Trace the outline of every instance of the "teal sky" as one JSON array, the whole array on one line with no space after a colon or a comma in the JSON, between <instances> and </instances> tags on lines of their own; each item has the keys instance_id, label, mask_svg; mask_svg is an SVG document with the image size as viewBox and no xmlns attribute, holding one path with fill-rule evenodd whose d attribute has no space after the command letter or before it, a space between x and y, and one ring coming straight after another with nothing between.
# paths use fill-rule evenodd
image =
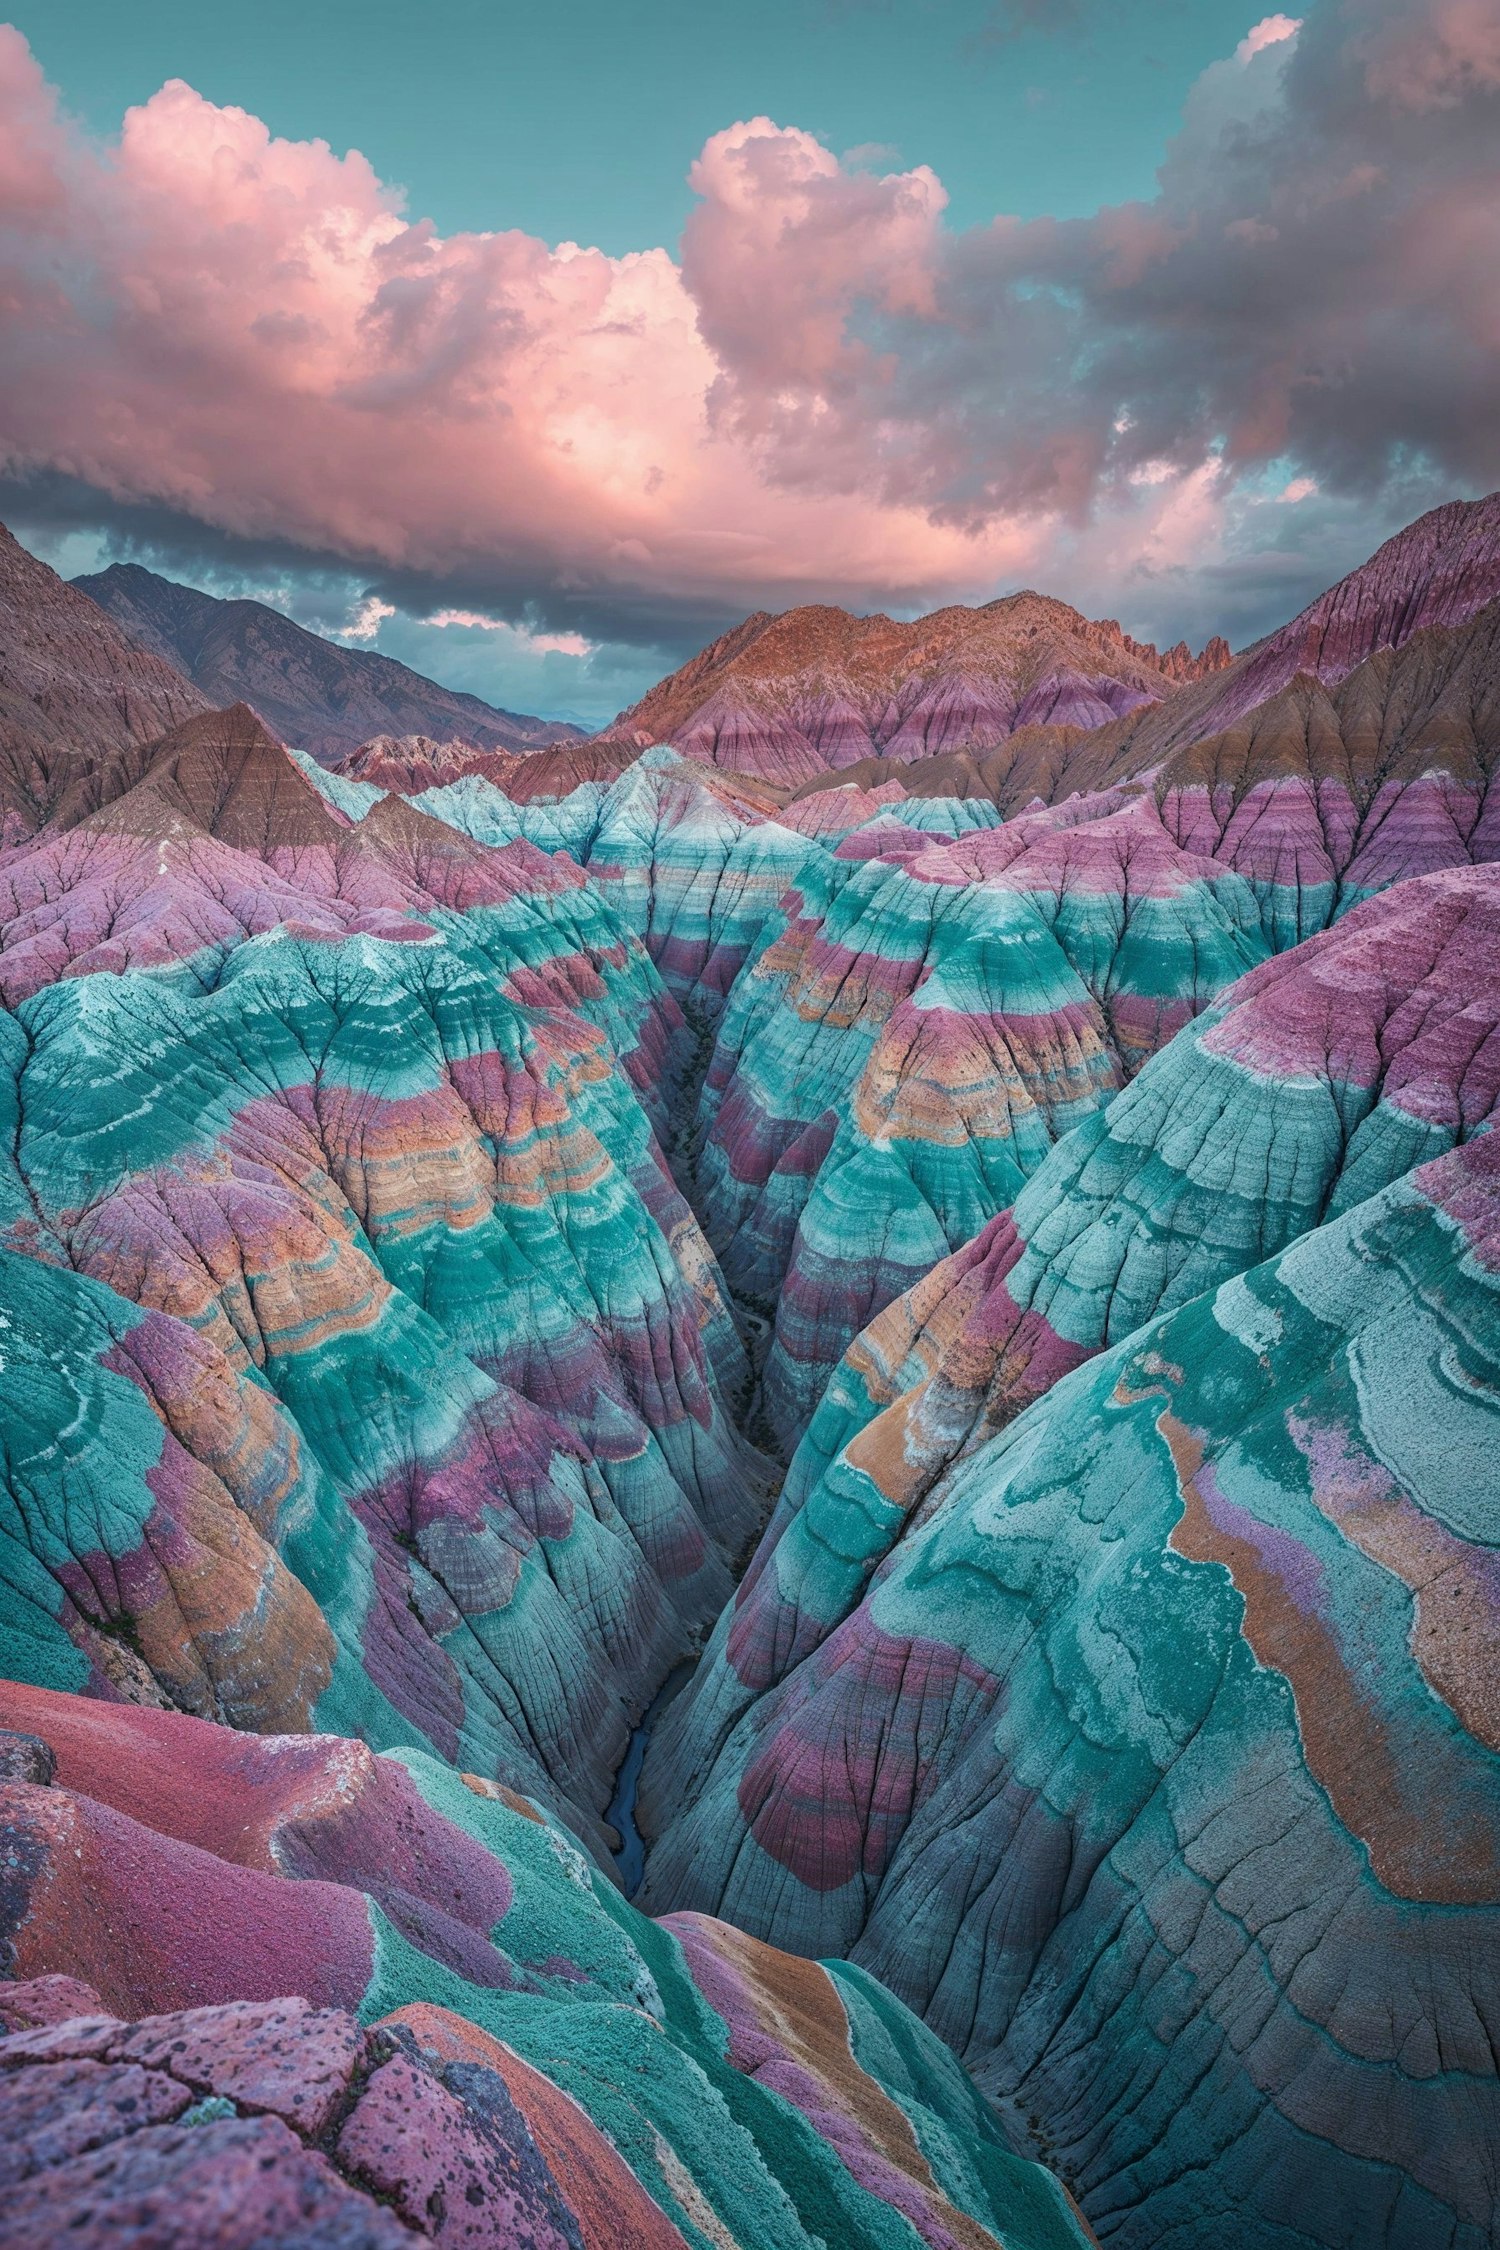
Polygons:
<instances>
[{"instance_id":1,"label":"teal sky","mask_svg":"<svg viewBox=\"0 0 1500 2250\"><path fill-rule=\"evenodd\" d=\"M675 243L691 200L685 174L707 136L757 112L809 130L838 151L870 146L879 165L929 163L948 186L956 225L978 224L998 213L1074 215L1149 192L1191 80L1238 41L1259 12L1254 0L956 0L766 0L732 8L717 0L424 0L262 0L241 9L190 0L15 0L8 12L75 113L100 135L112 135L125 108L178 76L212 100L250 108L280 134L357 147L441 229L519 227L553 241L570 238L612 252Z\"/></svg>"}]
</instances>

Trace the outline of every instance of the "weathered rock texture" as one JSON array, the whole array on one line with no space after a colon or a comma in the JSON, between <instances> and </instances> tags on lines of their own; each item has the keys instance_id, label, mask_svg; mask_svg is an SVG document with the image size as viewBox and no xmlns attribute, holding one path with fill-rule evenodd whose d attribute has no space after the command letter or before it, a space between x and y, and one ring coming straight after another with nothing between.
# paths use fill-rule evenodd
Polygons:
<instances>
[{"instance_id":1,"label":"weathered rock texture","mask_svg":"<svg viewBox=\"0 0 1500 2250\"><path fill-rule=\"evenodd\" d=\"M730 1284L775 1321L766 1379L767 1416L778 1443L795 1444L835 1363L867 1320L1010 1203L1059 1138L1103 1106L1135 1068L1265 950L1253 897L1238 877L1177 847L1147 801L1118 807L1104 800L949 840L880 820L816 859L783 901L785 925L745 968L721 1024L700 1110L699 1196Z\"/></svg>"},{"instance_id":2,"label":"weathered rock texture","mask_svg":"<svg viewBox=\"0 0 1500 2250\"><path fill-rule=\"evenodd\" d=\"M989 747L1030 723L1090 728L1170 693L1175 683L1212 672L1230 660L1227 646L1216 640L1195 660L1183 645L1165 654L1130 639L1112 621L1092 622L1062 602L1027 591L972 609L954 605L909 624L814 604L776 616L759 612L706 649L615 721L603 738L643 746L662 742L721 767L792 785L877 753L895 760Z\"/></svg>"},{"instance_id":3,"label":"weathered rock texture","mask_svg":"<svg viewBox=\"0 0 1500 2250\"><path fill-rule=\"evenodd\" d=\"M1152 1061L1110 1107L1057 1145L1013 1205L887 1309L858 1339L833 1375L791 1464L773 1519L688 1695L671 1711L648 1765L648 1797L663 1822L696 1791L732 1726L843 1623L956 1461L976 1451L1082 1360L1247 1268L1491 1124L1500 1096L1500 866L1418 879L1356 910L1331 932L1254 971Z\"/></svg>"},{"instance_id":4,"label":"weathered rock texture","mask_svg":"<svg viewBox=\"0 0 1500 2250\"><path fill-rule=\"evenodd\" d=\"M332 762L336 771L349 779L407 795L447 786L471 776L483 778L518 802L557 799L590 782L608 782L635 760L635 748L568 741L558 745L515 753L497 746L478 748L461 738L436 740L422 734L386 735L375 737Z\"/></svg>"},{"instance_id":5,"label":"weathered rock texture","mask_svg":"<svg viewBox=\"0 0 1500 2250\"><path fill-rule=\"evenodd\" d=\"M1202 850L1209 820L1226 862L1257 878L1269 864L1291 883L1299 855L1323 898L1334 904L1342 887L1367 888L1437 865L1490 856L1490 790L1496 755L1497 637L1500 633L1500 496L1442 507L1411 525L1285 627L1221 668L1114 723L1095 726L1023 725L982 755L962 748L942 757L863 759L844 776L824 773L800 785L812 795L843 781L926 794L988 797L1008 819L1031 804L1133 781L1153 786L1173 831Z\"/></svg>"},{"instance_id":6,"label":"weathered rock texture","mask_svg":"<svg viewBox=\"0 0 1500 2250\"><path fill-rule=\"evenodd\" d=\"M57 1752L52 1786L0 1781L0 1830L6 1845L0 1928L15 1983L0 1985L0 2236L11 2245L149 2243L156 2250L318 2245L383 2250L422 2239L489 2250L722 2250L726 2243L803 2250L839 2242L896 2250L1081 2250L1087 2234L1046 2172L1015 2157L958 2064L932 2036L858 1971L797 1961L699 1916L657 1926L632 1911L531 1806L416 1754L399 1760L338 1739L253 1741L192 1720L0 1685L0 1720L40 1727Z\"/></svg>"},{"instance_id":7,"label":"weathered rock texture","mask_svg":"<svg viewBox=\"0 0 1500 2250\"><path fill-rule=\"evenodd\" d=\"M160 744L146 780L73 829L48 832L0 866L4 1159L0 1173L8 1386L5 1669L55 1684L143 1695L254 1727L333 1726L432 1748L548 1793L592 1834L632 1716L720 1606L760 1513L761 1475L725 1407L745 1368L703 1237L666 1170L635 1083L661 1116L682 1021L640 945L575 867L522 843L491 850L389 798L352 829L245 711L196 720ZM53 1443L69 1397L91 1402L66 1448Z\"/></svg>"},{"instance_id":8,"label":"weathered rock texture","mask_svg":"<svg viewBox=\"0 0 1500 2250\"><path fill-rule=\"evenodd\" d=\"M844 1955L885 1979L966 2057L980 2084L1047 2152L1107 2244L1473 2250L1495 2239L1500 1945L1500 1498L1493 1469L1500 1420L1500 1134L1484 1132L1081 1366L955 1468L901 1524L899 1439L884 1454L896 1497L846 1503L825 1561L828 1589L870 1538L891 1548L861 1599L733 1728L648 1869L648 1900L721 1912L775 1944Z\"/></svg>"},{"instance_id":9,"label":"weathered rock texture","mask_svg":"<svg viewBox=\"0 0 1500 2250\"><path fill-rule=\"evenodd\" d=\"M521 757L398 725L328 772L241 706L159 729L171 675L24 558L5 579L19 679L0 778L0 1673L0 1784L17 1809L0 1868L17 1975L94 1984L112 2018L96 2055L0 2055L34 2176L87 2230L146 2208L231 2242L449 2231L454 2182L481 2175L511 2237L712 2246L1076 2240L1046 2180L1016 2168L953 2065L864 1976L892 1978L1128 2250L1478 2250L1495 2225L1495 1762L1496 1036L1500 608L1493 501L1427 518L1261 650L1215 668L1150 653L1033 596L911 628L812 612L749 627L694 685L803 727L782 656L803 647L808 727L745 775L733 711L690 754L620 738ZM269 2104L179 2111L173 2067L122 2048L141 2016L286 1999L361 2021L402 2009L407 2032L337 2072L337 2128L281 2118L275 2210L251 2193ZM651 1709L641 1807L657 1904L728 1909L749 1931L639 1922L550 1822L604 1855ZM845 767L845 785L790 798L776 760L963 737L979 699L998 748ZM154 2073L128 2133L56 2074L81 2064ZM746 1431L791 1455L791 1471L735 1601L772 1481ZM696 1683L660 1716L657 1691L708 1637ZM465 2090L497 2070L522 2123ZM76 2015L77 1989L50 1981L24 2004ZM541 2076L529 2108L497 2050ZM227 2021L176 2039L236 2051Z\"/></svg>"}]
</instances>

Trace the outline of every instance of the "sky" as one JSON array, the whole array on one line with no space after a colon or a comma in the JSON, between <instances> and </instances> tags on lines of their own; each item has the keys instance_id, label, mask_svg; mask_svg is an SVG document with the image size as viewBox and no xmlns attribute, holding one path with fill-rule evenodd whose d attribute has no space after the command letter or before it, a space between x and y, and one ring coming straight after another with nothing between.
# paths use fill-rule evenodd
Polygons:
<instances>
[{"instance_id":1,"label":"sky","mask_svg":"<svg viewBox=\"0 0 1500 2250\"><path fill-rule=\"evenodd\" d=\"M905 613L1035 583L1159 641L1268 630L1422 507L1500 481L1500 0L1308 0L1301 15L1191 0L765 0L753 11L666 0L533 6L262 0L255 11L204 10L198 0L45 0L0 35L0 515L62 569L129 556L219 592L246 592L508 706L599 723L745 610L819 598Z\"/></svg>"}]
</instances>

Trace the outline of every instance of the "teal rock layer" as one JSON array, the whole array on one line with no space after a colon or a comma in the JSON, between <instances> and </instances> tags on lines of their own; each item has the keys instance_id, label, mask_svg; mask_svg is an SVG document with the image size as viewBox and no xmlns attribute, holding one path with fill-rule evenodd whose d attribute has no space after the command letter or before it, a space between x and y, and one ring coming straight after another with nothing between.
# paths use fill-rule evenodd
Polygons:
<instances>
[{"instance_id":1,"label":"teal rock layer","mask_svg":"<svg viewBox=\"0 0 1500 2250\"><path fill-rule=\"evenodd\" d=\"M15 1005L0 1016L12 1428L4 1494L7 1577L24 1591L2 1620L5 1668L49 1682L155 1696L243 1724L350 1726L524 1780L595 1835L632 1716L721 1605L761 1513L763 1480L725 1405L747 1371L708 1250L629 1083L635 1072L662 1093L681 1019L642 949L575 869L519 843L497 854L388 799L351 831L250 723L198 722L171 741L148 781L78 829L44 836L3 868ZM223 1473L248 1451L254 1496Z\"/></svg>"},{"instance_id":2,"label":"teal rock layer","mask_svg":"<svg viewBox=\"0 0 1500 2250\"><path fill-rule=\"evenodd\" d=\"M773 802L662 747L648 750L610 783L587 783L557 801L519 802L480 778L423 793L422 810L487 843L504 844L520 837L549 852L567 852L588 873L623 923L641 939L677 1000L712 1021L785 891L811 855L809 842L771 817Z\"/></svg>"},{"instance_id":3,"label":"teal rock layer","mask_svg":"<svg viewBox=\"0 0 1500 2250\"><path fill-rule=\"evenodd\" d=\"M1489 1124L1500 1098L1500 868L1420 878L1354 911L1332 931L1254 970L1148 1065L1107 1110L1060 1142L1014 1204L871 1323L836 1370L792 1462L770 1523L688 1693L662 1723L647 1771L647 1815L664 1824L695 1794L734 1723L818 1647L855 1607L913 1518L937 1498L944 1475L1085 1358L1248 1267Z\"/></svg>"},{"instance_id":4,"label":"teal rock layer","mask_svg":"<svg viewBox=\"0 0 1500 2250\"><path fill-rule=\"evenodd\" d=\"M656 1849L646 1897L725 1913L768 1941L811 1953L837 1951L884 1978L966 2057L981 2086L1050 2158L1109 2243L1476 2250L1494 2238L1500 2118L1495 2032L1500 2019L1500 1510L1493 1467L1500 1415L1500 1136L1490 1132L1413 1173L1076 1370L957 1468L914 1518L853 1613L733 1729L698 1800Z\"/></svg>"},{"instance_id":5,"label":"teal rock layer","mask_svg":"<svg viewBox=\"0 0 1500 2250\"><path fill-rule=\"evenodd\" d=\"M769 1428L779 1444L796 1444L838 1359L870 1318L1011 1203L1061 1135L1101 1108L1134 1067L1265 951L1251 894L1233 875L1180 852L1148 807L1102 800L951 840L904 833L883 820L846 838L785 900L786 923L745 969L723 1018L700 1109L699 1199L730 1285L775 1321L765 1384Z\"/></svg>"}]
</instances>

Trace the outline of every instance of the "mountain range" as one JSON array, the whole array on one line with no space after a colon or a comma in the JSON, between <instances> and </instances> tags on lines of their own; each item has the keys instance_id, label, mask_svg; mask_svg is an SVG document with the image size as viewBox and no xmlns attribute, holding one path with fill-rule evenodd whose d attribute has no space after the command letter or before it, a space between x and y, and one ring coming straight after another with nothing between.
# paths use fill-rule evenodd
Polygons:
<instances>
[{"instance_id":1,"label":"mountain range","mask_svg":"<svg viewBox=\"0 0 1500 2250\"><path fill-rule=\"evenodd\" d=\"M1178 683L1211 675L1231 660L1227 643L1215 638L1196 659L1183 643L1163 654L1124 635L1114 621L1092 622L1063 602L1025 591L974 609L955 605L908 623L813 604L778 615L757 612L661 683L605 731L604 739L642 745L662 741L713 764L793 786L871 755L905 759L990 747L1033 723L1092 727L1169 695Z\"/></svg>"},{"instance_id":2,"label":"mountain range","mask_svg":"<svg viewBox=\"0 0 1500 2250\"><path fill-rule=\"evenodd\" d=\"M152 579L131 622L0 542L0 2143L7 2242L105 2245L146 2210L172 2243L816 2250L1482 2250L1500 2227L1500 797L1500 494L1426 515L1254 649L1158 652L1035 593L903 624L815 608L747 620L591 742L475 741L463 716L353 700L344 743L325 659L206 610L202 676Z\"/></svg>"},{"instance_id":3,"label":"mountain range","mask_svg":"<svg viewBox=\"0 0 1500 2250\"><path fill-rule=\"evenodd\" d=\"M475 696L441 686L385 655L328 641L260 601L220 598L164 578L138 565L119 563L71 582L139 644L190 682L211 707L249 701L284 741L328 763L378 735L458 736L473 749L526 750L583 739L583 731L565 722L536 719L492 707Z\"/></svg>"}]
</instances>

